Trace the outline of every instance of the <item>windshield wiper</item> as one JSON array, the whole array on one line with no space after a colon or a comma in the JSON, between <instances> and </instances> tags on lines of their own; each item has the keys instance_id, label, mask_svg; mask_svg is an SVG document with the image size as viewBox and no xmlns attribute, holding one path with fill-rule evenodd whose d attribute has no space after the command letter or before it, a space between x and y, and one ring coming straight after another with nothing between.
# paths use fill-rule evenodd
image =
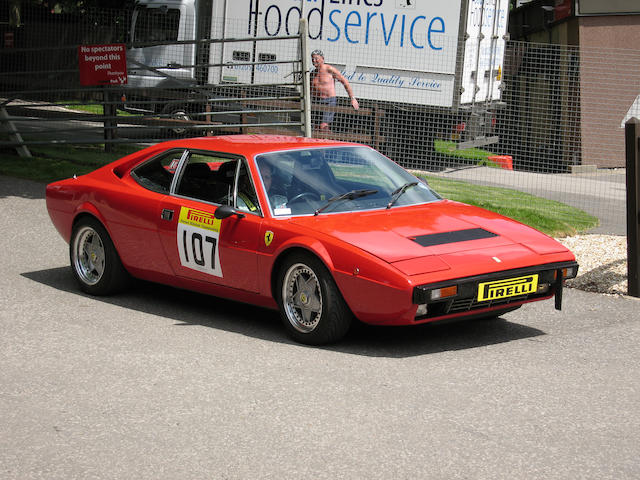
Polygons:
<instances>
[{"instance_id":1,"label":"windshield wiper","mask_svg":"<svg viewBox=\"0 0 640 480\"><path fill-rule=\"evenodd\" d=\"M409 182L400 187L391 193L391 201L387 204L386 209L390 209L397 201L408 189L418 185L419 182L415 181L413 182Z\"/></svg>"},{"instance_id":2,"label":"windshield wiper","mask_svg":"<svg viewBox=\"0 0 640 480\"><path fill-rule=\"evenodd\" d=\"M323 211L335 202L345 200L354 200L354 199L378 193L378 190L370 189L362 189L360 190L353 190L349 192L339 195L333 197L329 199L325 205L321 207L316 210L314 215L317 215Z\"/></svg>"}]
</instances>

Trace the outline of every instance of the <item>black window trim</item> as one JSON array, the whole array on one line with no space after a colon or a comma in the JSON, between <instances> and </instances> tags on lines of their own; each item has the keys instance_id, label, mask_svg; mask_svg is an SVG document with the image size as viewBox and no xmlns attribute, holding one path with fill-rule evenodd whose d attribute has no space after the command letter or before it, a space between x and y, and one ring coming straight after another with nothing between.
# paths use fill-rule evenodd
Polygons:
<instances>
[{"instance_id":1,"label":"black window trim","mask_svg":"<svg viewBox=\"0 0 640 480\"><path fill-rule=\"evenodd\" d=\"M130 174L137 184L143 188L160 194L182 199L187 199L215 206L220 206L221 204L212 202L202 199L187 196L176 193L178 185L182 178L183 172L192 153L232 160L239 160L235 169L233 183L233 208L237 208L237 197L238 179L241 161L244 165L249 175L250 182L257 196L256 182L254 181L248 159L242 155L228 152L224 152L200 149L191 149L187 147L176 147L158 153L132 169ZM176 151L182 151L182 154L173 176L168 192L151 188L140 181L140 177L136 174L136 170L164 156ZM259 212L253 212L242 210L242 212L257 216L264 217L265 210L263 205L259 205Z\"/></svg>"},{"instance_id":2,"label":"black window trim","mask_svg":"<svg viewBox=\"0 0 640 480\"><path fill-rule=\"evenodd\" d=\"M176 198L183 198L215 206L220 206L221 204L197 198L181 195L176 192L178 185L182 178L183 171L192 153L238 161L235 170L233 180L233 208L237 208L237 193L239 172L241 163L244 164L249 175L249 179L257 196L256 186L252 176L248 160L245 156L238 154L227 152L223 152L208 150L185 148L185 156L181 159L174 178L169 195ZM259 212L254 212L242 210L243 213L264 217L264 208L259 204Z\"/></svg>"},{"instance_id":3,"label":"black window trim","mask_svg":"<svg viewBox=\"0 0 640 480\"><path fill-rule=\"evenodd\" d=\"M138 185L147 190L155 192L160 194L167 195L171 193L177 174L184 159L185 155L190 149L183 147L177 147L160 152L132 168L130 172L130 175ZM150 186L142 184L141 178L136 171L153 162L164 156L176 151L183 151L179 162L174 173L168 192L163 190L150 188Z\"/></svg>"}]
</instances>

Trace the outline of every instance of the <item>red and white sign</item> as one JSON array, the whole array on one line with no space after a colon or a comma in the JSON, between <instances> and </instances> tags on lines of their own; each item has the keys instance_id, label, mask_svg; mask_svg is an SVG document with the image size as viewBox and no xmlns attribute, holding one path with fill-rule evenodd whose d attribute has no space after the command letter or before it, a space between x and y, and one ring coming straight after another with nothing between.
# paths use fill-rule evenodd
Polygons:
<instances>
[{"instance_id":1,"label":"red and white sign","mask_svg":"<svg viewBox=\"0 0 640 480\"><path fill-rule=\"evenodd\" d=\"M107 44L103 45L82 45L78 47L80 82L82 86L113 85L121 85L127 83L126 51L124 44Z\"/></svg>"}]
</instances>

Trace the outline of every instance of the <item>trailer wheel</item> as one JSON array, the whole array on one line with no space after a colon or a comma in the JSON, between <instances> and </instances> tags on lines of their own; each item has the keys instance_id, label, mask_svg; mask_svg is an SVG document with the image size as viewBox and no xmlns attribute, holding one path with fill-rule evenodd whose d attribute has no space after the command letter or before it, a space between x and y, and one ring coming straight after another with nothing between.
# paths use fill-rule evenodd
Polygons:
<instances>
[{"instance_id":1,"label":"trailer wheel","mask_svg":"<svg viewBox=\"0 0 640 480\"><path fill-rule=\"evenodd\" d=\"M179 120L189 122L193 120L185 105L166 105L163 109L163 118L170 120ZM175 125L177 126L163 127L162 134L164 137L175 138L181 138L187 136L191 130L186 126Z\"/></svg>"}]
</instances>

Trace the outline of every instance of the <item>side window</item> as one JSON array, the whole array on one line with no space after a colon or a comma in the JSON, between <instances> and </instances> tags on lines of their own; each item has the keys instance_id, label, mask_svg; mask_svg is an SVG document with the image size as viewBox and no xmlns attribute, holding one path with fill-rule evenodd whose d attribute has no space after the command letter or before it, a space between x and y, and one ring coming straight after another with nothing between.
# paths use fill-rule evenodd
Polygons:
<instances>
[{"instance_id":1,"label":"side window","mask_svg":"<svg viewBox=\"0 0 640 480\"><path fill-rule=\"evenodd\" d=\"M260 214L260 209L257 196L256 191L249 172L244 162L242 162L239 169L238 178L236 202L236 209L252 213Z\"/></svg>"},{"instance_id":2,"label":"side window","mask_svg":"<svg viewBox=\"0 0 640 480\"><path fill-rule=\"evenodd\" d=\"M142 186L155 192L169 194L171 184L180 160L186 150L180 149L178 150L173 150L152 159L132 171L132 177Z\"/></svg>"},{"instance_id":3,"label":"side window","mask_svg":"<svg viewBox=\"0 0 640 480\"><path fill-rule=\"evenodd\" d=\"M184 167L176 189L175 194L211 203L230 205L233 198L233 191L235 175L238 163L238 159L199 152L190 152Z\"/></svg>"}]
</instances>

